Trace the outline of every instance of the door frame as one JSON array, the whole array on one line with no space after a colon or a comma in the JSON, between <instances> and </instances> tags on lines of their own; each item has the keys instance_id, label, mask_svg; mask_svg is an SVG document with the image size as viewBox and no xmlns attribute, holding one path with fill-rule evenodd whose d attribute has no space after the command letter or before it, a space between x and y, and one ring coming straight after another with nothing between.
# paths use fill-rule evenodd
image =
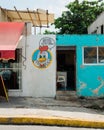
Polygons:
<instances>
[{"instance_id":1,"label":"door frame","mask_svg":"<svg viewBox=\"0 0 104 130\"><path fill-rule=\"evenodd\" d=\"M74 84L75 90L73 91L76 91L76 55L77 57L76 52L76 46L57 46L56 49L56 75L57 73L57 51L59 50L63 51L67 50L71 50L75 51L74 57L73 61L74 59ZM56 77L56 92L57 90L57 75Z\"/></svg>"}]
</instances>

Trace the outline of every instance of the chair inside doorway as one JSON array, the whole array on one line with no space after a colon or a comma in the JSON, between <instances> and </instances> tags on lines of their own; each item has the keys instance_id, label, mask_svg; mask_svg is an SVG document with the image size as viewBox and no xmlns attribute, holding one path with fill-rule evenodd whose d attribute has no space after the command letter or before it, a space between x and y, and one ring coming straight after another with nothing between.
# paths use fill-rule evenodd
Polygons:
<instances>
[{"instance_id":1,"label":"chair inside doorway","mask_svg":"<svg viewBox=\"0 0 104 130\"><path fill-rule=\"evenodd\" d=\"M66 90L67 84L67 73L65 72L57 71L57 89L60 89L58 88L65 90Z\"/></svg>"}]
</instances>

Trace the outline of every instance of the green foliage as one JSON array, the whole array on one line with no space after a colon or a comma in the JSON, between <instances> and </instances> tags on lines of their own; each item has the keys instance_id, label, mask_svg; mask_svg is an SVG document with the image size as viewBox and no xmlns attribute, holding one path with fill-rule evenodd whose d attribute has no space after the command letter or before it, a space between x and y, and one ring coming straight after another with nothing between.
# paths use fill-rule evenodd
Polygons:
<instances>
[{"instance_id":1,"label":"green foliage","mask_svg":"<svg viewBox=\"0 0 104 130\"><path fill-rule=\"evenodd\" d=\"M104 3L99 1L92 1L92 2L85 0L80 3L79 2L78 0L74 0L76 1L70 3L65 7L69 10L63 12L61 16L62 17L60 17L56 19L54 24L56 29L59 29L59 34L87 34L87 29L89 25L93 22L102 11L104 11Z\"/></svg>"},{"instance_id":2,"label":"green foliage","mask_svg":"<svg viewBox=\"0 0 104 130\"><path fill-rule=\"evenodd\" d=\"M44 30L46 31L42 34L57 34L54 32L50 32L52 31Z\"/></svg>"}]
</instances>

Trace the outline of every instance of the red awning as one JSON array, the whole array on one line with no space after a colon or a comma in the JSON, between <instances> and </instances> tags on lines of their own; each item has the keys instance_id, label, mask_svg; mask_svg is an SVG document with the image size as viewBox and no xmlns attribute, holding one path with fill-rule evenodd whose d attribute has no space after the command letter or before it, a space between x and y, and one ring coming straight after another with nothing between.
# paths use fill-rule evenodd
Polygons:
<instances>
[{"instance_id":1,"label":"red awning","mask_svg":"<svg viewBox=\"0 0 104 130\"><path fill-rule=\"evenodd\" d=\"M12 59L15 60L15 50L2 50L4 51L0 51L0 60L8 60Z\"/></svg>"},{"instance_id":2,"label":"red awning","mask_svg":"<svg viewBox=\"0 0 104 130\"><path fill-rule=\"evenodd\" d=\"M18 42L23 31L24 25L24 23L22 22L0 22L0 50L15 50L18 44Z\"/></svg>"},{"instance_id":3,"label":"red awning","mask_svg":"<svg viewBox=\"0 0 104 130\"><path fill-rule=\"evenodd\" d=\"M21 36L21 35L23 32L24 27L24 23L22 22L0 22L0 59L7 60L11 59L15 59L15 50L19 42L19 40Z\"/></svg>"}]
</instances>

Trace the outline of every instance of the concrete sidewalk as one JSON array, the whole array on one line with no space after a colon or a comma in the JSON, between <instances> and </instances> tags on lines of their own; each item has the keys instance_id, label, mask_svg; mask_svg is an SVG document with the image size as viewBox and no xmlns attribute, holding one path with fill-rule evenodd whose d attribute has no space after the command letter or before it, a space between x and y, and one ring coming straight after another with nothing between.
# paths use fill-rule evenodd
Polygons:
<instances>
[{"instance_id":1,"label":"concrete sidewalk","mask_svg":"<svg viewBox=\"0 0 104 130\"><path fill-rule=\"evenodd\" d=\"M36 124L49 125L68 126L81 127L100 128L104 128L104 112L98 110L85 108L79 101L58 101L54 99L50 98L19 98L11 97L10 99L9 97L9 102L7 102L4 100L0 100L0 124Z\"/></svg>"}]
</instances>

